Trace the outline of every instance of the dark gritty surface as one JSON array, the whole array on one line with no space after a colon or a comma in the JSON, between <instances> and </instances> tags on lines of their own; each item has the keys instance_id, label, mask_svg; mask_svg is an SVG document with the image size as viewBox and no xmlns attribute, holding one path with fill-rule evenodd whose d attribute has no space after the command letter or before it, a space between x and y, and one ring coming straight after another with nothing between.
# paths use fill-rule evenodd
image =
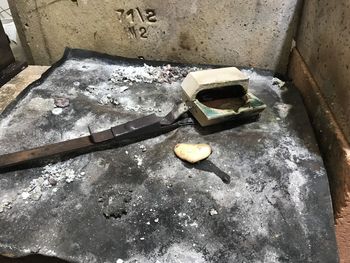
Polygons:
<instances>
[{"instance_id":1,"label":"dark gritty surface","mask_svg":"<svg viewBox=\"0 0 350 263\"><path fill-rule=\"evenodd\" d=\"M117 148L92 153L30 169L2 173L0 179L0 253L6 255L18 256L36 253L81 262L115 262L119 259L130 262L336 262L337 258L330 199L327 178L301 99L293 87L280 88L273 85L272 77L268 73L243 70L250 78L250 90L268 105L257 122L250 122L230 129L214 128L184 127L152 139ZM165 77L170 83L143 74L149 69L141 63L93 57L87 60L74 50L40 83L0 119L0 154L88 134L88 123L97 131L154 112L164 116L180 96L180 83L182 78ZM192 167L177 159L173 153L173 148L178 142L210 144L214 151L206 163ZM55 107L54 98L69 98L69 104L58 116L51 113ZM119 80L120 72L126 76L141 75L147 83L138 82L134 79ZM231 182L225 185L219 177L219 173L231 175ZM191 69L174 69L178 75ZM135 72L128 72L130 66L137 66Z\"/></svg>"}]
</instances>

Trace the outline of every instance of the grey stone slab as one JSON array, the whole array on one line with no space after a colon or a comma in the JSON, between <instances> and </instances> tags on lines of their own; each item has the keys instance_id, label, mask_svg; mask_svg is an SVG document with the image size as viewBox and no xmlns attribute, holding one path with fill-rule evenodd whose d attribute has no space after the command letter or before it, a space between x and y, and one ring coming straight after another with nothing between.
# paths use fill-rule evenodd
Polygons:
<instances>
[{"instance_id":1,"label":"grey stone slab","mask_svg":"<svg viewBox=\"0 0 350 263\"><path fill-rule=\"evenodd\" d=\"M336 262L338 257L335 238L331 203L327 177L302 100L294 87L290 85L280 88L274 82L270 73L246 69L244 73L250 77L250 89L268 105L258 121L218 126L204 129L197 126L187 126L155 138L107 149L36 167L14 171L3 171L0 175L0 253L18 256L37 253L80 262L115 262L119 259L130 262ZM0 123L0 154L87 134L87 125L91 124L97 131L153 112L165 115L180 95L181 76L195 67L172 65L172 72L176 72L167 83L148 72L165 72L159 63L106 58L92 53L76 50L68 52L63 60L49 71L42 80L30 87L27 94L3 114ZM187 165L175 157L172 147L180 143L209 143L214 151L207 161L195 166ZM55 97L68 97L71 104L58 115L52 114ZM216 174L225 173L231 175L231 184L224 184ZM150 83L137 82L140 78ZM121 75L125 76L124 80L118 80Z\"/></svg>"},{"instance_id":2,"label":"grey stone slab","mask_svg":"<svg viewBox=\"0 0 350 263\"><path fill-rule=\"evenodd\" d=\"M210 63L241 66L251 66L273 70L283 73L286 69L292 40L298 21L302 1L298 0L284 1L275 0L265 1L258 0L250 1L239 0L229 1L198 0L192 1L133 0L103 1L81 0L74 1L24 0L9 1L25 50L36 64L50 64L59 59L65 47L83 48L120 56L133 57L143 56L147 59L160 60L166 60L191 63Z\"/></svg>"}]
</instances>

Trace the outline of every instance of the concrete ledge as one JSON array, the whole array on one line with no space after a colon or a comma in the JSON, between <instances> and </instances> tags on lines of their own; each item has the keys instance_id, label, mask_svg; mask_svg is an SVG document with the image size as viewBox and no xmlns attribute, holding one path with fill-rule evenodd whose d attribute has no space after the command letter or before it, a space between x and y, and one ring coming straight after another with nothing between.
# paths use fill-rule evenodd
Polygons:
<instances>
[{"instance_id":1,"label":"concrete ledge","mask_svg":"<svg viewBox=\"0 0 350 263\"><path fill-rule=\"evenodd\" d=\"M4 110L11 102L15 100L18 95L30 84L41 77L42 73L43 73L49 68L46 66L29 66L21 72L11 80L0 88L0 115Z\"/></svg>"},{"instance_id":2,"label":"concrete ledge","mask_svg":"<svg viewBox=\"0 0 350 263\"><path fill-rule=\"evenodd\" d=\"M341 262L350 262L350 146L334 117L316 82L310 72L307 66L297 49L294 49L291 54L289 69L288 75L292 78L294 83L301 93L314 129L323 157L329 178L336 224L336 232L340 258Z\"/></svg>"}]
</instances>

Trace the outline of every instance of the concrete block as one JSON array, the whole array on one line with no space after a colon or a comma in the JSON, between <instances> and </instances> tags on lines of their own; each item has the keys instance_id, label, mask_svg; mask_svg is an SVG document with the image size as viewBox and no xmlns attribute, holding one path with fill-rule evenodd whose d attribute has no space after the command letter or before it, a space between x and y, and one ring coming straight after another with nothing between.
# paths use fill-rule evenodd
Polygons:
<instances>
[{"instance_id":1,"label":"concrete block","mask_svg":"<svg viewBox=\"0 0 350 263\"><path fill-rule=\"evenodd\" d=\"M147 59L166 60L193 63L212 63L216 64L250 66L273 70L283 73L286 69L293 35L296 27L301 5L301 0L282 1L278 0L264 1L259 0L247 1L242 0L224 1L203 0L199 1L171 0L165 2L161 0L117 0L113 1L75 0L10 0L10 6L24 45L30 58L37 64L50 64L60 58L65 47L83 48L128 57L143 57Z\"/></svg>"},{"instance_id":2,"label":"concrete block","mask_svg":"<svg viewBox=\"0 0 350 263\"><path fill-rule=\"evenodd\" d=\"M305 1L303 13L297 39L297 45L298 49L309 68L311 73L314 77L326 102L329 106L337 122L344 133L349 143L350 139L350 90L349 86L350 80L350 18L350 2L347 0L331 1L323 0L310 0Z\"/></svg>"},{"instance_id":3,"label":"concrete block","mask_svg":"<svg viewBox=\"0 0 350 263\"><path fill-rule=\"evenodd\" d=\"M302 94L310 118L316 135L327 171L329 179L336 224L336 234L339 251L340 262L345 263L350 262L350 146L329 107L319 87L310 72L308 67L296 49L292 52L289 70L289 75Z\"/></svg>"}]
</instances>

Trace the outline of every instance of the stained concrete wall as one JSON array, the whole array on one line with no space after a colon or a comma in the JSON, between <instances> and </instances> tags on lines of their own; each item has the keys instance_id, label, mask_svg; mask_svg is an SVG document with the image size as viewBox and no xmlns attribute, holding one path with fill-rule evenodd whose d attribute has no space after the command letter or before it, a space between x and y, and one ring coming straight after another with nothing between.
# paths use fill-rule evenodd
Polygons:
<instances>
[{"instance_id":1,"label":"stained concrete wall","mask_svg":"<svg viewBox=\"0 0 350 263\"><path fill-rule=\"evenodd\" d=\"M331 109L334 116L344 133L348 141L350 141L350 18L350 0L344 0L330 1L326 0L307 0L305 4L297 39L297 48L304 59L321 90L323 96Z\"/></svg>"},{"instance_id":2,"label":"stained concrete wall","mask_svg":"<svg viewBox=\"0 0 350 263\"><path fill-rule=\"evenodd\" d=\"M291 70L294 81L300 79L297 85L301 88L306 104L311 112L311 116L320 145L329 177L336 220L336 233L341 263L350 262L350 136L350 8L349 0L328 1L324 0L307 0L304 5L301 21L297 36L297 48L302 63L292 58ZM304 62L306 70L312 77L300 77L303 72L299 70Z\"/></svg>"},{"instance_id":3,"label":"stained concrete wall","mask_svg":"<svg viewBox=\"0 0 350 263\"><path fill-rule=\"evenodd\" d=\"M10 6L29 57L37 64L49 64L57 60L61 56L65 46L89 49L112 54L133 57L141 56L147 59L165 60L198 63L212 63L251 66L284 72L287 66L292 37L295 31L302 0L254 0L250 1L240 0L224 0L220 1L208 0L112 0L99 1L90 0L10 0Z\"/></svg>"}]
</instances>

